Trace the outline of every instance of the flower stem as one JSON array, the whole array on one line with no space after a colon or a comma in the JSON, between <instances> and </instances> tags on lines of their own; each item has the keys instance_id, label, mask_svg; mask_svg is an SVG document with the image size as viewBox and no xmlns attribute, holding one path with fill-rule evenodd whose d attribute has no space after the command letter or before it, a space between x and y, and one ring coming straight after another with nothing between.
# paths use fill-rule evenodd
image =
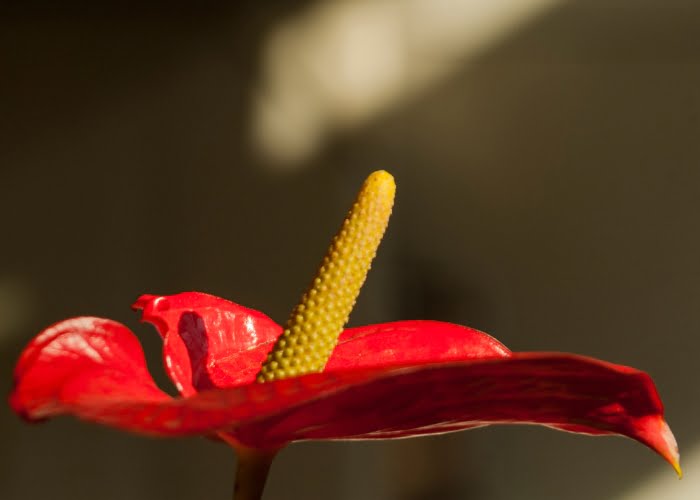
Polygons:
<instances>
[{"instance_id":1,"label":"flower stem","mask_svg":"<svg viewBox=\"0 0 700 500\"><path fill-rule=\"evenodd\" d=\"M233 500L261 500L263 492L270 467L276 452L237 448L237 456L236 473L234 485Z\"/></svg>"}]
</instances>

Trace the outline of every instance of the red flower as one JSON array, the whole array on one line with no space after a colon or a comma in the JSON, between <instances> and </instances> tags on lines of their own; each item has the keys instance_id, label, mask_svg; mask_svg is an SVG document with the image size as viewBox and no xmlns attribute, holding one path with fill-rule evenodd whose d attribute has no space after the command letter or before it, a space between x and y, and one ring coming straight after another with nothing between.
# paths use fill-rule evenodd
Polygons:
<instances>
[{"instance_id":1,"label":"red flower","mask_svg":"<svg viewBox=\"0 0 700 500\"><path fill-rule=\"evenodd\" d=\"M169 296L142 296L133 307L143 311L143 320L154 324L164 340L164 365L183 397L174 399L159 390L148 373L140 345L131 331L112 320L88 317L65 320L43 331L25 349L15 369L15 386L10 399L13 409L31 421L64 414L138 433L166 436L199 434L217 435L235 446L266 450L277 449L293 441L312 439L381 439L447 432L490 424L535 423L570 431L592 434L621 434L650 446L678 469L678 455L675 440L663 418L663 407L649 375L637 370L577 355L553 353L513 353L489 335L462 326L434 321L405 321L345 329L324 372L259 384L254 378L282 328L263 314L211 295L193 292Z\"/></svg>"},{"instance_id":2,"label":"red flower","mask_svg":"<svg viewBox=\"0 0 700 500\"><path fill-rule=\"evenodd\" d=\"M489 335L465 327L434 321L402 321L343 330L392 212L395 184L387 172L377 172L368 177L307 292L292 313L284 329L262 314L216 297L194 292L162 297L142 296L133 307L143 311L143 320L154 323L164 340L164 363L182 398L172 398L160 390L149 375L139 342L125 326L107 319L84 317L63 321L41 332L23 352L17 364L10 403L15 411L32 421L65 414L135 432L162 436L200 434L222 438L239 452L236 499L259 499L273 453L290 442L311 439L384 439L448 432L491 424L532 423L578 433L627 435L658 451L680 473L676 443L663 417L662 405L650 376L634 369L576 355L552 353L513 353Z\"/></svg>"}]
</instances>

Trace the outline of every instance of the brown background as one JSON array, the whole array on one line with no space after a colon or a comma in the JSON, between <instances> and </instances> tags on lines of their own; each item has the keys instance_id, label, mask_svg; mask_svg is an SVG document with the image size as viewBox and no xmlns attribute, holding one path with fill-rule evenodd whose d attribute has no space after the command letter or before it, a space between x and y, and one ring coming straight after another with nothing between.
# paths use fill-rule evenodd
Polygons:
<instances>
[{"instance_id":1,"label":"brown background","mask_svg":"<svg viewBox=\"0 0 700 500\"><path fill-rule=\"evenodd\" d=\"M499 39L449 77L354 129L332 135L319 152L293 169L275 169L250 143L252 98L261 78L262 48L267 35L280 22L314 6L309 1L190 7L53 8L9 3L0 8L0 312L0 388L8 392L12 366L20 349L41 327L79 313L112 317L132 327L142 340L160 380L158 336L127 309L138 294L202 290L257 308L282 322L309 277L361 179L374 168L388 168L400 187L389 233L351 322L355 324L421 317L460 322L490 332L514 350L555 350L579 352L646 369L656 380L683 452L697 442L700 405L698 382L700 250L700 2L562 2ZM492 428L448 436L386 443L304 443L285 449L273 467L266 498L397 499L612 499L665 465L637 443L614 438L592 439L535 428ZM150 440L61 418L41 426L25 426L3 406L0 410L0 499L229 499L234 460L227 448L201 439Z\"/></svg>"}]
</instances>

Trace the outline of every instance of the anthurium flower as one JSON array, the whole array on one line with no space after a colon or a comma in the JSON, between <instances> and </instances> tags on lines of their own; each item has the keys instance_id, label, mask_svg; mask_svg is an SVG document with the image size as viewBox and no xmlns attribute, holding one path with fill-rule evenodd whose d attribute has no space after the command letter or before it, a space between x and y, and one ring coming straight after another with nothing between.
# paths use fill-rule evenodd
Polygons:
<instances>
[{"instance_id":1,"label":"anthurium flower","mask_svg":"<svg viewBox=\"0 0 700 500\"><path fill-rule=\"evenodd\" d=\"M384 171L370 175L310 286L284 327L259 312L211 295L191 292L168 296L143 295L134 305L144 320L155 325L164 342L163 356L166 369L181 395L174 399L158 388L148 372L141 348L133 333L119 322L95 317L80 317L59 322L38 334L23 351L16 366L11 408L30 421L66 414L128 431L155 436L205 435L224 440L238 452L239 466L234 499L259 499L271 461L277 451L291 442L305 440L387 439L449 432L493 424L529 423L585 434L626 436L648 445L680 472L676 442L663 416L663 407L650 376L638 370L579 355L543 352L513 353L489 335L463 326L435 321L403 321L343 329L385 229L392 208L394 192L393 178Z\"/></svg>"}]
</instances>

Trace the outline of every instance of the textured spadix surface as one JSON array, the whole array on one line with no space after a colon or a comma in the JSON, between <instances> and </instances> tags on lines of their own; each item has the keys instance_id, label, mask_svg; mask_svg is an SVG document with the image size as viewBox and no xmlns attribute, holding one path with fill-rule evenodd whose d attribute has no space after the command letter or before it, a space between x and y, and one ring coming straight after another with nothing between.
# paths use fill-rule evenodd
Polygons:
<instances>
[{"instance_id":1,"label":"textured spadix surface","mask_svg":"<svg viewBox=\"0 0 700 500\"><path fill-rule=\"evenodd\" d=\"M377 171L370 175L361 188L356 200L331 244L316 275L298 305L294 308L281 336L277 341L262 367L257 380L261 382L322 371L332 353L338 338L348 320L387 226L392 210L395 192L394 178L386 171Z\"/></svg>"}]
</instances>

